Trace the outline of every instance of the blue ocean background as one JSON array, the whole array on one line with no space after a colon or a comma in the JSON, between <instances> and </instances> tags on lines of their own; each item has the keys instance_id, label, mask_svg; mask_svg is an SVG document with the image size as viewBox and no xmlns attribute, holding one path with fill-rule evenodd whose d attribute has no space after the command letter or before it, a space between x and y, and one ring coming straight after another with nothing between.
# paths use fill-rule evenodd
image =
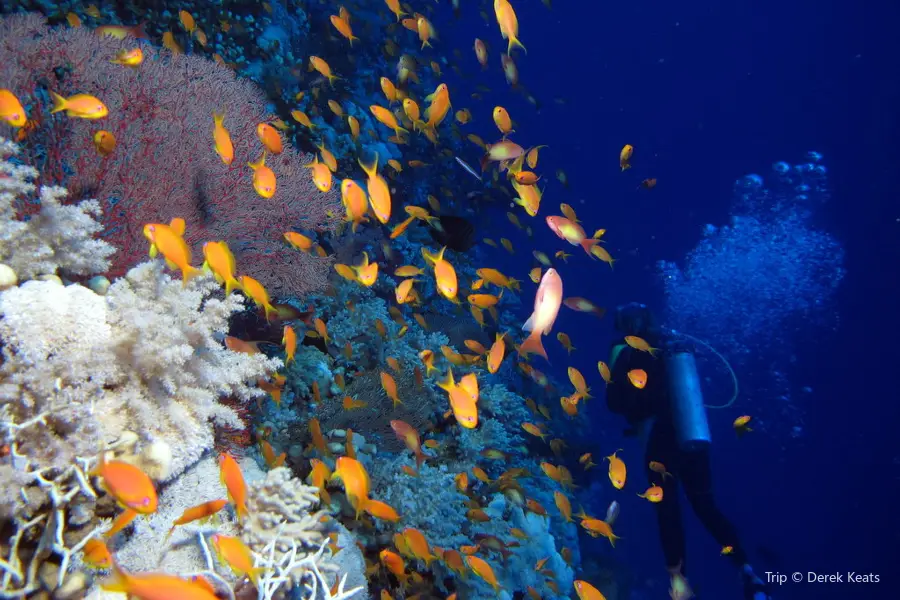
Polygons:
<instances>
[{"instance_id":1,"label":"blue ocean background","mask_svg":"<svg viewBox=\"0 0 900 600\"><path fill-rule=\"evenodd\" d=\"M840 319L835 327L817 328L798 318L771 335L793 340L795 361L782 366L793 384L812 391L791 399L803 413L803 433L795 438L764 432L737 440L730 423L739 413L772 412L776 397L740 397L733 410L712 412L714 482L721 507L736 523L759 573L879 573L881 584L787 584L773 587L774 598L895 598L899 527L896 508L900 461L894 426L897 422L896 361L900 208L893 183L898 161L900 78L896 77L900 43L890 31L900 13L891 3L805 2L656 3L555 2L551 12L538 1L516 3L526 55L517 55L520 80L543 104L537 114L521 93L490 94L482 104L503 104L520 126L519 142L548 144L540 168L547 178L560 167L568 174L569 188L549 180L541 215L552 214L559 201L571 204L588 230L605 227L616 269L586 263L578 247L562 272L568 296L583 296L607 307L636 299L662 311L664 301L656 261L680 261L697 243L706 224L727 224L735 180L752 172L768 177L775 162L803 163L809 150L823 154L832 196L813 216L817 226L833 235L846 251L846 274L830 304ZM581 551L609 554L633 572L637 597L665 597L663 563L652 506L628 504L616 529L624 538L613 551L602 538ZM682 501L687 527L691 582L700 598L740 598L737 574ZM563 381L569 363L595 380L597 359L605 359L614 333L609 318L587 330L582 316L564 310L557 328L570 334L577 349L570 359L549 339L553 373ZM643 485L640 442L621 437L622 420L606 411L601 393L589 407L592 424L602 435L593 455L602 456L621 446L631 461L636 489ZM499 210L484 235L510 238L519 253L491 250L492 266L518 273L530 245L563 248L543 223L534 222L537 243L510 226ZM495 23L486 23L471 10L454 22L445 9L439 26L442 46L470 48L473 36L493 40L491 61L496 61ZM635 146L634 168L624 177L618 168L617 153L625 143ZM461 84L465 88L481 82L502 91L502 71L493 69ZM634 189L643 177L659 178L654 190ZM481 119L475 130L489 140L494 125ZM730 389L723 383L720 400L726 400Z\"/></svg>"}]
</instances>

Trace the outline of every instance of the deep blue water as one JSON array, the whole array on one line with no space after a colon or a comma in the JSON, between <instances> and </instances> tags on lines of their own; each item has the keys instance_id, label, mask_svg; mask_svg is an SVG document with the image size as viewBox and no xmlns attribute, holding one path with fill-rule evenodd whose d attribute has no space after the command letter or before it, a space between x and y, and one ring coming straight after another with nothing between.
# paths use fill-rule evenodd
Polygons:
<instances>
[{"instance_id":1,"label":"deep blue water","mask_svg":"<svg viewBox=\"0 0 900 600\"><path fill-rule=\"evenodd\" d=\"M834 301L841 323L835 330L798 327L796 362L788 366L790 378L815 390L804 398L805 433L798 441L761 434L737 441L729 429L736 412L712 415L716 488L723 509L737 522L759 571L838 573L853 571L879 574L881 584L786 584L775 589L775 598L897 598L898 521L895 508L900 476L900 450L897 443L897 362L900 207L896 199L900 44L893 30L900 14L897 4L836 2L623 3L557 2L550 12L537 0L515 2L527 55L516 54L522 84L543 103L539 112L507 87L496 64L502 47L494 22L486 23L472 11L453 24L446 6L437 22L443 47L462 47L468 73L478 73L461 87L484 83L494 88L480 104L456 92L455 108L469 107L475 115L474 131L490 142L495 135L489 109L503 103L519 126L515 139L524 145L547 144L539 169L548 181L540 217L553 213L560 202L572 204L589 231L606 226L616 269L588 262L577 247L563 273L567 296L585 296L605 306L636 299L659 307L663 299L653 264L660 259L679 261L697 241L704 223L726 223L734 180L748 173L767 173L774 161L800 162L810 149L826 155L833 198L816 216L817 225L836 236L845 249L847 274ZM616 555L648 589L663 598L665 579L652 508L625 500ZM739 598L736 574L692 516L687 516L692 581L702 598ZM584 317L563 311L557 328L570 333L578 350L569 361L550 337L552 371L564 382L566 365L575 365L596 385L596 360L605 358L613 332L609 318L586 331ZM550 252L563 247L539 218L532 221L534 241L514 229L500 213L485 235L510 238L522 254L535 246ZM636 442L619 438L620 422L604 410L602 395L589 412L603 438L595 457L624 446L626 458L644 456ZM470 49L475 36L490 42L490 70L481 74ZM501 249L493 252L491 265L524 276L521 254L513 259ZM635 145L634 169L620 174L616 156L624 143ZM571 185L565 190L552 174L558 167L566 170ZM634 190L645 176L660 180L655 190ZM743 397L735 409L753 410Z\"/></svg>"}]
</instances>

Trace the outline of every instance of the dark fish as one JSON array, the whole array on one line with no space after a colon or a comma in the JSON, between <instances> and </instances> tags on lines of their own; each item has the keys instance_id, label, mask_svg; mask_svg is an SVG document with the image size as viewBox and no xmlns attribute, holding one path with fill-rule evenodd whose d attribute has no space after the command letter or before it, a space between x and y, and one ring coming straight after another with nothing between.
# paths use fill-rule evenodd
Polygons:
<instances>
[{"instance_id":1,"label":"dark fish","mask_svg":"<svg viewBox=\"0 0 900 600\"><path fill-rule=\"evenodd\" d=\"M476 242L475 229L474 225L468 220L462 217L447 215L439 217L438 223L433 223L429 230L432 238L439 244L457 252L465 252L474 246Z\"/></svg>"}]
</instances>

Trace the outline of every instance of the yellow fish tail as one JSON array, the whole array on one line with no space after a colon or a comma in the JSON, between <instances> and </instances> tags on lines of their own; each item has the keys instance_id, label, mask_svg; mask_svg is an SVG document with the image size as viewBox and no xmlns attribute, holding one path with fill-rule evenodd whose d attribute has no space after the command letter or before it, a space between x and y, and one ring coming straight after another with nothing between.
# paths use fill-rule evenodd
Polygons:
<instances>
[{"instance_id":1,"label":"yellow fish tail","mask_svg":"<svg viewBox=\"0 0 900 600\"><path fill-rule=\"evenodd\" d=\"M358 158L358 162L361 167L369 178L373 177L377 174L377 170L379 157L376 151L373 163L370 166L363 162L363 160Z\"/></svg>"},{"instance_id":2,"label":"yellow fish tail","mask_svg":"<svg viewBox=\"0 0 900 600\"><path fill-rule=\"evenodd\" d=\"M264 304L264 310L267 323L270 319L270 314L275 314L277 317L278 311L269 303Z\"/></svg>"},{"instance_id":3,"label":"yellow fish tail","mask_svg":"<svg viewBox=\"0 0 900 600\"><path fill-rule=\"evenodd\" d=\"M189 280L199 275L203 274L203 270L197 268L190 265L186 265L182 267L183 281L183 287L186 287Z\"/></svg>"},{"instance_id":4,"label":"yellow fish tail","mask_svg":"<svg viewBox=\"0 0 900 600\"><path fill-rule=\"evenodd\" d=\"M520 47L527 55L527 50L523 44L519 41L517 37L511 35L509 36L508 51L508 57L510 54L514 46Z\"/></svg>"},{"instance_id":5,"label":"yellow fish tail","mask_svg":"<svg viewBox=\"0 0 900 600\"><path fill-rule=\"evenodd\" d=\"M51 114L66 110L67 106L67 102L65 98L55 92L51 91L50 93L54 104L51 110Z\"/></svg>"},{"instance_id":6,"label":"yellow fish tail","mask_svg":"<svg viewBox=\"0 0 900 600\"><path fill-rule=\"evenodd\" d=\"M226 287L226 296L229 296L232 292L236 290L243 291L243 288L239 282L233 276L225 281Z\"/></svg>"}]
</instances>

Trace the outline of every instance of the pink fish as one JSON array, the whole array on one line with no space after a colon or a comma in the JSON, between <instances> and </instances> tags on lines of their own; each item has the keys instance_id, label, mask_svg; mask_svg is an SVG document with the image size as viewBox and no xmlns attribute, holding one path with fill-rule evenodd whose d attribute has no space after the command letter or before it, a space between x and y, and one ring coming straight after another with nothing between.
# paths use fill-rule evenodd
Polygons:
<instances>
[{"instance_id":1,"label":"pink fish","mask_svg":"<svg viewBox=\"0 0 900 600\"><path fill-rule=\"evenodd\" d=\"M530 353L536 353L547 359L547 355L540 336L550 334L562 302L563 288L561 278L555 269L551 268L544 273L535 297L534 311L523 326L523 330L532 332L518 348L518 352L524 356Z\"/></svg>"}]
</instances>

